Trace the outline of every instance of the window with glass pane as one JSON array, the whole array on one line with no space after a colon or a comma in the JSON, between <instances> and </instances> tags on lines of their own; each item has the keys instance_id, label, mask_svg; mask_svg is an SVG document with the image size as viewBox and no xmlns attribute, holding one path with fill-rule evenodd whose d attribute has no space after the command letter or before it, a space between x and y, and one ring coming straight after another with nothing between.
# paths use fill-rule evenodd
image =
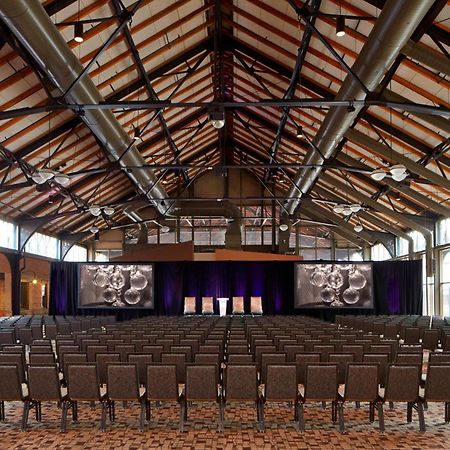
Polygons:
<instances>
[{"instance_id":1,"label":"window with glass pane","mask_svg":"<svg viewBox=\"0 0 450 450\"><path fill-rule=\"evenodd\" d=\"M434 276L427 277L426 266L426 257L424 253L421 257L422 261L422 275L423 297L423 315L428 315L434 313L433 309L434 299Z\"/></svg>"},{"instance_id":2,"label":"window with glass pane","mask_svg":"<svg viewBox=\"0 0 450 450\"><path fill-rule=\"evenodd\" d=\"M383 244L377 244L371 247L371 259L375 261L381 261L391 259L391 255Z\"/></svg>"},{"instance_id":3,"label":"window with glass pane","mask_svg":"<svg viewBox=\"0 0 450 450\"><path fill-rule=\"evenodd\" d=\"M173 231L165 233L160 232L160 243L167 244L171 244L175 243L175 232Z\"/></svg>"},{"instance_id":4,"label":"window with glass pane","mask_svg":"<svg viewBox=\"0 0 450 450\"><path fill-rule=\"evenodd\" d=\"M346 249L335 249L335 257L337 261L348 261L349 259L349 249L345 248Z\"/></svg>"},{"instance_id":5,"label":"window with glass pane","mask_svg":"<svg viewBox=\"0 0 450 450\"><path fill-rule=\"evenodd\" d=\"M450 249L442 251L441 258L441 275L440 273L441 280L441 284L440 288L443 308L443 315L447 317L450 316Z\"/></svg>"},{"instance_id":6,"label":"window with glass pane","mask_svg":"<svg viewBox=\"0 0 450 450\"><path fill-rule=\"evenodd\" d=\"M59 239L44 234L38 233L34 233L27 242L25 246L25 252L38 255L43 256L50 258L57 259L59 255Z\"/></svg>"},{"instance_id":7,"label":"window with glass pane","mask_svg":"<svg viewBox=\"0 0 450 450\"><path fill-rule=\"evenodd\" d=\"M180 229L180 242L185 242L192 241L192 232L190 228L189 229L183 228L185 229Z\"/></svg>"},{"instance_id":8,"label":"window with glass pane","mask_svg":"<svg viewBox=\"0 0 450 450\"><path fill-rule=\"evenodd\" d=\"M399 256L403 256L408 255L409 251L408 240L407 240L403 238L396 238L396 255Z\"/></svg>"},{"instance_id":9,"label":"window with glass pane","mask_svg":"<svg viewBox=\"0 0 450 450\"><path fill-rule=\"evenodd\" d=\"M225 235L226 229L212 229L211 232L211 245L216 246L221 246L225 245Z\"/></svg>"},{"instance_id":10,"label":"window with glass pane","mask_svg":"<svg viewBox=\"0 0 450 450\"><path fill-rule=\"evenodd\" d=\"M201 229L196 228L194 231L194 241L195 245L204 245L209 246L210 244L210 234L209 230Z\"/></svg>"},{"instance_id":11,"label":"window with glass pane","mask_svg":"<svg viewBox=\"0 0 450 450\"><path fill-rule=\"evenodd\" d=\"M352 261L362 261L364 260L363 255L363 251L358 249L349 249L349 260Z\"/></svg>"},{"instance_id":12,"label":"window with glass pane","mask_svg":"<svg viewBox=\"0 0 450 450\"><path fill-rule=\"evenodd\" d=\"M97 250L95 253L94 257L96 262L105 262L109 261L109 251L107 250Z\"/></svg>"},{"instance_id":13,"label":"window with glass pane","mask_svg":"<svg viewBox=\"0 0 450 450\"><path fill-rule=\"evenodd\" d=\"M87 261L87 250L84 246L75 245L70 248L70 249L66 254L64 258L64 261L77 262L83 262Z\"/></svg>"},{"instance_id":14,"label":"window with glass pane","mask_svg":"<svg viewBox=\"0 0 450 450\"><path fill-rule=\"evenodd\" d=\"M437 222L437 245L442 245L450 243L450 218L446 218L448 219L443 219Z\"/></svg>"},{"instance_id":15,"label":"window with glass pane","mask_svg":"<svg viewBox=\"0 0 450 450\"><path fill-rule=\"evenodd\" d=\"M246 227L245 230L245 245L261 245L261 232L260 228L250 228Z\"/></svg>"},{"instance_id":16,"label":"window with glass pane","mask_svg":"<svg viewBox=\"0 0 450 450\"><path fill-rule=\"evenodd\" d=\"M314 249L300 249L300 255L304 257L302 258L305 260L316 260L316 250Z\"/></svg>"},{"instance_id":17,"label":"window with glass pane","mask_svg":"<svg viewBox=\"0 0 450 450\"><path fill-rule=\"evenodd\" d=\"M12 223L0 220L0 247L12 249L17 249L17 226Z\"/></svg>"}]
</instances>

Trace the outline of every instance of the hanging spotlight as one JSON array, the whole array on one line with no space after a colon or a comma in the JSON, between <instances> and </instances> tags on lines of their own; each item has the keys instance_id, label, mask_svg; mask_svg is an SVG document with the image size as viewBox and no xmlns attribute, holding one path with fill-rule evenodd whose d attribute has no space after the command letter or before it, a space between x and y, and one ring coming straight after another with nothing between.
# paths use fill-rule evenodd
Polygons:
<instances>
[{"instance_id":1,"label":"hanging spotlight","mask_svg":"<svg viewBox=\"0 0 450 450\"><path fill-rule=\"evenodd\" d=\"M104 213L108 216L111 216L114 212L115 211L113 207L107 206L103 208Z\"/></svg>"},{"instance_id":2,"label":"hanging spotlight","mask_svg":"<svg viewBox=\"0 0 450 450\"><path fill-rule=\"evenodd\" d=\"M161 230L162 233L168 233L170 230L169 226L165 225L163 226L162 226L160 230Z\"/></svg>"},{"instance_id":3,"label":"hanging spotlight","mask_svg":"<svg viewBox=\"0 0 450 450\"><path fill-rule=\"evenodd\" d=\"M385 178L386 174L385 170L384 170L381 168L377 168L371 172L370 177L376 181L381 181Z\"/></svg>"},{"instance_id":4,"label":"hanging spotlight","mask_svg":"<svg viewBox=\"0 0 450 450\"><path fill-rule=\"evenodd\" d=\"M336 36L341 37L345 35L346 34L345 27L346 29L345 21L345 17L343 16L337 16L336 19Z\"/></svg>"},{"instance_id":5,"label":"hanging spotlight","mask_svg":"<svg viewBox=\"0 0 450 450\"><path fill-rule=\"evenodd\" d=\"M31 177L31 178L36 184L40 185L46 183L47 180L41 176L41 174L39 171L35 171Z\"/></svg>"},{"instance_id":6,"label":"hanging spotlight","mask_svg":"<svg viewBox=\"0 0 450 450\"><path fill-rule=\"evenodd\" d=\"M358 224L354 226L354 230L355 232L360 233L362 230L363 232L363 226L360 224Z\"/></svg>"},{"instance_id":7,"label":"hanging spotlight","mask_svg":"<svg viewBox=\"0 0 450 450\"><path fill-rule=\"evenodd\" d=\"M84 35L83 24L84 23L78 22L74 24L74 40L79 43L82 43L84 40Z\"/></svg>"},{"instance_id":8,"label":"hanging spotlight","mask_svg":"<svg viewBox=\"0 0 450 450\"><path fill-rule=\"evenodd\" d=\"M344 210L344 206L342 204L338 204L333 207L333 211L337 214L342 214Z\"/></svg>"},{"instance_id":9,"label":"hanging spotlight","mask_svg":"<svg viewBox=\"0 0 450 450\"><path fill-rule=\"evenodd\" d=\"M133 138L135 141L142 140L141 133L141 131L139 127L135 127L134 130L134 134Z\"/></svg>"},{"instance_id":10,"label":"hanging spotlight","mask_svg":"<svg viewBox=\"0 0 450 450\"><path fill-rule=\"evenodd\" d=\"M287 224L283 223L279 225L279 227L280 231L284 232L288 230L289 226Z\"/></svg>"},{"instance_id":11,"label":"hanging spotlight","mask_svg":"<svg viewBox=\"0 0 450 450\"><path fill-rule=\"evenodd\" d=\"M297 127L297 131L296 135L298 138L302 138L304 136L302 126L300 125L298 126Z\"/></svg>"},{"instance_id":12,"label":"hanging spotlight","mask_svg":"<svg viewBox=\"0 0 450 450\"><path fill-rule=\"evenodd\" d=\"M216 110L218 111L212 111L210 114L210 119L214 128L219 129L223 128L225 124L225 115L224 111L220 110Z\"/></svg>"},{"instance_id":13,"label":"hanging spotlight","mask_svg":"<svg viewBox=\"0 0 450 450\"><path fill-rule=\"evenodd\" d=\"M350 208L353 213L356 213L360 211L362 207L360 206L362 205L357 204L354 204L350 205Z\"/></svg>"},{"instance_id":14,"label":"hanging spotlight","mask_svg":"<svg viewBox=\"0 0 450 450\"><path fill-rule=\"evenodd\" d=\"M101 210L100 206L96 205L92 205L89 207L89 211L93 216L97 217L101 214Z\"/></svg>"},{"instance_id":15,"label":"hanging spotlight","mask_svg":"<svg viewBox=\"0 0 450 450\"><path fill-rule=\"evenodd\" d=\"M97 226L93 225L92 225L89 230L92 234L94 234L98 233L99 229Z\"/></svg>"},{"instance_id":16,"label":"hanging spotlight","mask_svg":"<svg viewBox=\"0 0 450 450\"><path fill-rule=\"evenodd\" d=\"M61 173L55 173L54 177L54 181L64 187L68 186L70 183L70 178L67 174Z\"/></svg>"}]
</instances>

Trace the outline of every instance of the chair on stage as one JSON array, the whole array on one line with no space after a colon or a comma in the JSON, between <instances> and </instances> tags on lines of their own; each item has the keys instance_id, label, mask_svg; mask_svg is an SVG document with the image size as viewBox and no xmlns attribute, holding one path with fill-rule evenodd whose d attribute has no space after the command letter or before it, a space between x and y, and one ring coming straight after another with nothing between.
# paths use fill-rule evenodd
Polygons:
<instances>
[{"instance_id":1,"label":"chair on stage","mask_svg":"<svg viewBox=\"0 0 450 450\"><path fill-rule=\"evenodd\" d=\"M202 314L205 315L213 315L214 313L213 297L202 297Z\"/></svg>"},{"instance_id":2,"label":"chair on stage","mask_svg":"<svg viewBox=\"0 0 450 450\"><path fill-rule=\"evenodd\" d=\"M235 315L243 315L244 313L244 299L242 296L232 297L232 314Z\"/></svg>"},{"instance_id":3,"label":"chair on stage","mask_svg":"<svg viewBox=\"0 0 450 450\"><path fill-rule=\"evenodd\" d=\"M196 311L196 298L194 297L185 297L184 300L184 315L195 315Z\"/></svg>"},{"instance_id":4,"label":"chair on stage","mask_svg":"<svg viewBox=\"0 0 450 450\"><path fill-rule=\"evenodd\" d=\"M263 314L262 305L262 300L261 296L252 296L250 300L250 311L252 315L261 315Z\"/></svg>"}]
</instances>

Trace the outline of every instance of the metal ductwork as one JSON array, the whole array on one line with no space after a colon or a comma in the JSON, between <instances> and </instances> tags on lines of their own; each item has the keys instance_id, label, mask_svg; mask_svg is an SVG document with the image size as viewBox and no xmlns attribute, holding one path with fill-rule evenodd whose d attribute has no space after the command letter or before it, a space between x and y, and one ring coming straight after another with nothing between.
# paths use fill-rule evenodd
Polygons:
<instances>
[{"instance_id":1,"label":"metal ductwork","mask_svg":"<svg viewBox=\"0 0 450 450\"><path fill-rule=\"evenodd\" d=\"M62 94L66 91L83 71L83 67L49 17L39 0L9 0L0 2L0 17L15 36L28 51ZM81 118L102 144L110 161L118 161L122 167L131 166L141 166L146 163L131 139L110 110L85 110ZM162 199L167 198L167 194L158 181L153 170L145 168L126 173L136 186L138 191L146 195L151 203L163 214L168 206ZM87 73L76 84L67 96L66 102L76 104L96 104L105 100ZM121 158L122 154L129 147L127 153Z\"/></svg>"},{"instance_id":2,"label":"metal ductwork","mask_svg":"<svg viewBox=\"0 0 450 450\"><path fill-rule=\"evenodd\" d=\"M429 9L433 4L435 0L388 0L385 5L375 25L357 59L353 65L352 70L367 89L371 92L375 90L385 74L405 45ZM299 169L295 177L295 185L290 190L286 197L298 197L287 202L286 208L290 214L294 213L299 204L301 195L310 190L321 171L324 160L321 155L327 159L332 156L346 131L350 128L362 107L355 105L353 112L348 112L346 107L331 107L313 141L314 146L318 148L320 155L313 146L303 160L303 164L314 165L319 165L319 167ZM367 97L362 87L352 75L348 74L336 96L336 100L363 100Z\"/></svg>"},{"instance_id":3,"label":"metal ductwork","mask_svg":"<svg viewBox=\"0 0 450 450\"><path fill-rule=\"evenodd\" d=\"M402 50L402 53L407 56L436 71L448 76L450 75L450 62L448 58L429 48L419 43L413 41L409 41Z\"/></svg>"}]
</instances>

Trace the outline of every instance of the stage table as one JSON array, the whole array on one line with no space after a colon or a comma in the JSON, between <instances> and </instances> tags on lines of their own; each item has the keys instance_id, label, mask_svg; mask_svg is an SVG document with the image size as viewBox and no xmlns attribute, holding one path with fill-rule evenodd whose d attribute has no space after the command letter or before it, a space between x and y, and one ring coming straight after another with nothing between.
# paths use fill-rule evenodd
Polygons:
<instances>
[{"instance_id":1,"label":"stage table","mask_svg":"<svg viewBox=\"0 0 450 450\"><path fill-rule=\"evenodd\" d=\"M227 303L229 299L230 298L217 298L217 300L219 303L219 314L222 318L222 316L226 316Z\"/></svg>"}]
</instances>

